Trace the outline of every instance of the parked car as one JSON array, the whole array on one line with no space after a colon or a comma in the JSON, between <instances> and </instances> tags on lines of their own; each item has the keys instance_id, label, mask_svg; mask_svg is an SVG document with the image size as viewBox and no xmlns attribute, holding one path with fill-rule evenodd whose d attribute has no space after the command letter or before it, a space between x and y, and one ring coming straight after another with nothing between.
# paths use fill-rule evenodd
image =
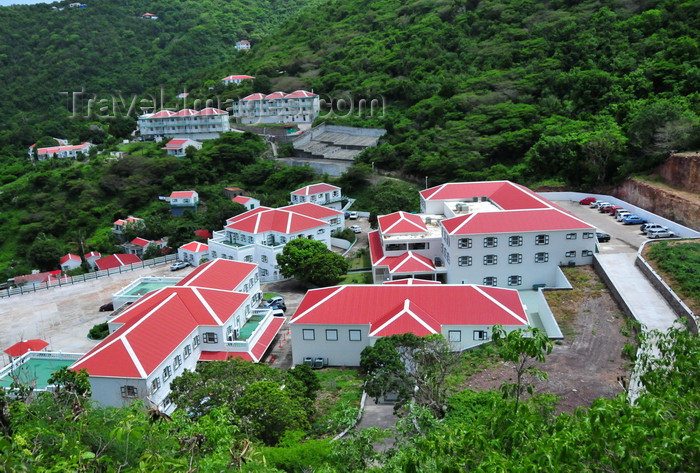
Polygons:
<instances>
[{"instance_id":1,"label":"parked car","mask_svg":"<svg viewBox=\"0 0 700 473\"><path fill-rule=\"evenodd\" d=\"M599 207L598 210L601 213L606 213L614 206L611 204L607 204Z\"/></svg>"},{"instance_id":2,"label":"parked car","mask_svg":"<svg viewBox=\"0 0 700 473\"><path fill-rule=\"evenodd\" d=\"M622 223L626 225L635 224L639 224L646 223L646 219L634 214L632 214L625 217L622 221Z\"/></svg>"},{"instance_id":3,"label":"parked car","mask_svg":"<svg viewBox=\"0 0 700 473\"><path fill-rule=\"evenodd\" d=\"M597 209L602 206L607 205L612 205L611 203L603 201L596 201L588 205L592 208L596 208Z\"/></svg>"},{"instance_id":4,"label":"parked car","mask_svg":"<svg viewBox=\"0 0 700 473\"><path fill-rule=\"evenodd\" d=\"M649 222L651 223L646 223L641 226L640 228L641 232L646 234L650 231L655 230L668 230L668 227L660 225L660 224L653 223Z\"/></svg>"},{"instance_id":5,"label":"parked car","mask_svg":"<svg viewBox=\"0 0 700 473\"><path fill-rule=\"evenodd\" d=\"M647 237L651 239L666 238L670 238L678 236L674 233L674 232L667 229L652 229L647 232Z\"/></svg>"},{"instance_id":6,"label":"parked car","mask_svg":"<svg viewBox=\"0 0 700 473\"><path fill-rule=\"evenodd\" d=\"M272 298L267 301L267 305L275 310L281 310L286 313L287 308L283 298L284 297L278 296Z\"/></svg>"},{"instance_id":7,"label":"parked car","mask_svg":"<svg viewBox=\"0 0 700 473\"><path fill-rule=\"evenodd\" d=\"M349 211L345 211L344 214L344 218L347 219L350 217L350 213Z\"/></svg>"},{"instance_id":8,"label":"parked car","mask_svg":"<svg viewBox=\"0 0 700 473\"><path fill-rule=\"evenodd\" d=\"M611 238L609 234L604 233L600 232L596 232L596 236L598 241L601 242L609 242Z\"/></svg>"},{"instance_id":9,"label":"parked car","mask_svg":"<svg viewBox=\"0 0 700 473\"><path fill-rule=\"evenodd\" d=\"M611 207L607 209L607 213L608 213L612 216L614 216L616 211L621 210L623 210L623 207L619 206L611 206Z\"/></svg>"},{"instance_id":10,"label":"parked car","mask_svg":"<svg viewBox=\"0 0 700 473\"><path fill-rule=\"evenodd\" d=\"M595 202L596 200L596 198L592 197L585 197L585 198L580 200L579 203L581 205L589 205Z\"/></svg>"},{"instance_id":11,"label":"parked car","mask_svg":"<svg viewBox=\"0 0 700 473\"><path fill-rule=\"evenodd\" d=\"M361 233L362 231L361 227L357 225L353 225L349 227L354 233Z\"/></svg>"},{"instance_id":12,"label":"parked car","mask_svg":"<svg viewBox=\"0 0 700 473\"><path fill-rule=\"evenodd\" d=\"M100 306L99 310L100 312L107 311L113 311L114 309L113 304L111 301Z\"/></svg>"},{"instance_id":13,"label":"parked car","mask_svg":"<svg viewBox=\"0 0 700 473\"><path fill-rule=\"evenodd\" d=\"M350 211L349 219L351 219L353 220L358 218L358 215L356 211L352 211L351 213Z\"/></svg>"},{"instance_id":14,"label":"parked car","mask_svg":"<svg viewBox=\"0 0 700 473\"><path fill-rule=\"evenodd\" d=\"M177 261L170 266L170 271L176 271L184 268L190 265L188 264L190 263L185 262Z\"/></svg>"},{"instance_id":15,"label":"parked car","mask_svg":"<svg viewBox=\"0 0 700 473\"><path fill-rule=\"evenodd\" d=\"M617 220L618 221L622 221L624 217L625 217L632 214L630 212L626 210L620 210L618 211L617 211L615 216Z\"/></svg>"}]
</instances>

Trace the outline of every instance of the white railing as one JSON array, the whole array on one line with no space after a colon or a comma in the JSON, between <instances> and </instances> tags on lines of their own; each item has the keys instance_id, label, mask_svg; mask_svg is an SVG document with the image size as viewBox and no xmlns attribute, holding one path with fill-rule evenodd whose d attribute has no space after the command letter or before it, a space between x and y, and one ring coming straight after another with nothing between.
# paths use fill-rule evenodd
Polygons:
<instances>
[{"instance_id":1,"label":"white railing","mask_svg":"<svg viewBox=\"0 0 700 473\"><path fill-rule=\"evenodd\" d=\"M93 280L139 269L166 263L177 260L177 254L172 254L143 261L111 269L87 273L80 275L67 277L63 276L57 280L50 280L44 283L38 284L26 284L11 288L0 290L0 298L32 293L37 291L56 287L60 287Z\"/></svg>"}]
</instances>

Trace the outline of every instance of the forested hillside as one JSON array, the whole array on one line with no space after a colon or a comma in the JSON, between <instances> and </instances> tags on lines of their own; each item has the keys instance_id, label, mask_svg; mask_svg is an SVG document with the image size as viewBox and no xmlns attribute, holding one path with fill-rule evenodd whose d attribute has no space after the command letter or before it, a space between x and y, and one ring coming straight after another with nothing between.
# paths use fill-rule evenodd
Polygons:
<instances>
[{"instance_id":1,"label":"forested hillside","mask_svg":"<svg viewBox=\"0 0 700 473\"><path fill-rule=\"evenodd\" d=\"M184 89L219 77L205 77L203 72L208 66L224 64L234 68L243 53L236 51L235 42L245 38L255 43L309 1L303 0L207 0L200 1L148 0L135 2L103 0L88 1L86 8L70 8L68 0L54 3L0 8L0 81L3 85L2 113L0 117L0 150L16 153L45 135L73 139L83 129L84 121L67 119L73 92L85 91L84 101L98 93L98 99L122 92L126 105L122 110L127 112L132 94L159 94L162 87L168 100ZM142 15L147 12L158 16L157 20L142 19ZM105 128L111 123L104 121Z\"/></svg>"},{"instance_id":2,"label":"forested hillside","mask_svg":"<svg viewBox=\"0 0 700 473\"><path fill-rule=\"evenodd\" d=\"M672 150L700 146L700 50L696 28L700 21L700 3L663 0L634 1L610 0L599 1L465 0L347 2L331 0L322 8L306 12L263 41L248 59L254 74L276 76L279 69L328 98L365 99L384 97L388 106L385 120L354 119L347 122L381 124L389 130L388 142L364 155L362 160L390 170L400 170L419 177L430 176L431 182L504 178L530 183L548 179L575 186L588 187L607 183L652 166Z\"/></svg>"}]
</instances>

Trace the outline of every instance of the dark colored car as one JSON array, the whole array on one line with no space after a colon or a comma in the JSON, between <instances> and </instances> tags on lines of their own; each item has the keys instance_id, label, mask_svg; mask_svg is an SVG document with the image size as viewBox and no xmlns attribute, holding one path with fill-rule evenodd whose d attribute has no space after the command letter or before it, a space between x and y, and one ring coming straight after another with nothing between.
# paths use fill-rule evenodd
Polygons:
<instances>
[{"instance_id":1,"label":"dark colored car","mask_svg":"<svg viewBox=\"0 0 700 473\"><path fill-rule=\"evenodd\" d=\"M609 242L611 238L609 234L598 232L596 232L596 236L599 242Z\"/></svg>"},{"instance_id":2,"label":"dark colored car","mask_svg":"<svg viewBox=\"0 0 700 473\"><path fill-rule=\"evenodd\" d=\"M113 303L111 302L107 303L106 303L100 306L99 310L100 312L107 311L112 311L114 310Z\"/></svg>"}]
</instances>

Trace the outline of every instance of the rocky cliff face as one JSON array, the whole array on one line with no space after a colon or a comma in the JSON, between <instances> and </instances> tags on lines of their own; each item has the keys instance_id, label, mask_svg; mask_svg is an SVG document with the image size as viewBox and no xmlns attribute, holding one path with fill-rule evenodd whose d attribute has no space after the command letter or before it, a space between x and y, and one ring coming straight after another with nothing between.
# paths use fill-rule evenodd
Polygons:
<instances>
[{"instance_id":1,"label":"rocky cliff face","mask_svg":"<svg viewBox=\"0 0 700 473\"><path fill-rule=\"evenodd\" d=\"M700 154L696 152L694 153L684 153L671 155L668 160L657 169L656 174L660 175L666 183L676 188L679 188L689 192L700 193Z\"/></svg>"}]
</instances>

